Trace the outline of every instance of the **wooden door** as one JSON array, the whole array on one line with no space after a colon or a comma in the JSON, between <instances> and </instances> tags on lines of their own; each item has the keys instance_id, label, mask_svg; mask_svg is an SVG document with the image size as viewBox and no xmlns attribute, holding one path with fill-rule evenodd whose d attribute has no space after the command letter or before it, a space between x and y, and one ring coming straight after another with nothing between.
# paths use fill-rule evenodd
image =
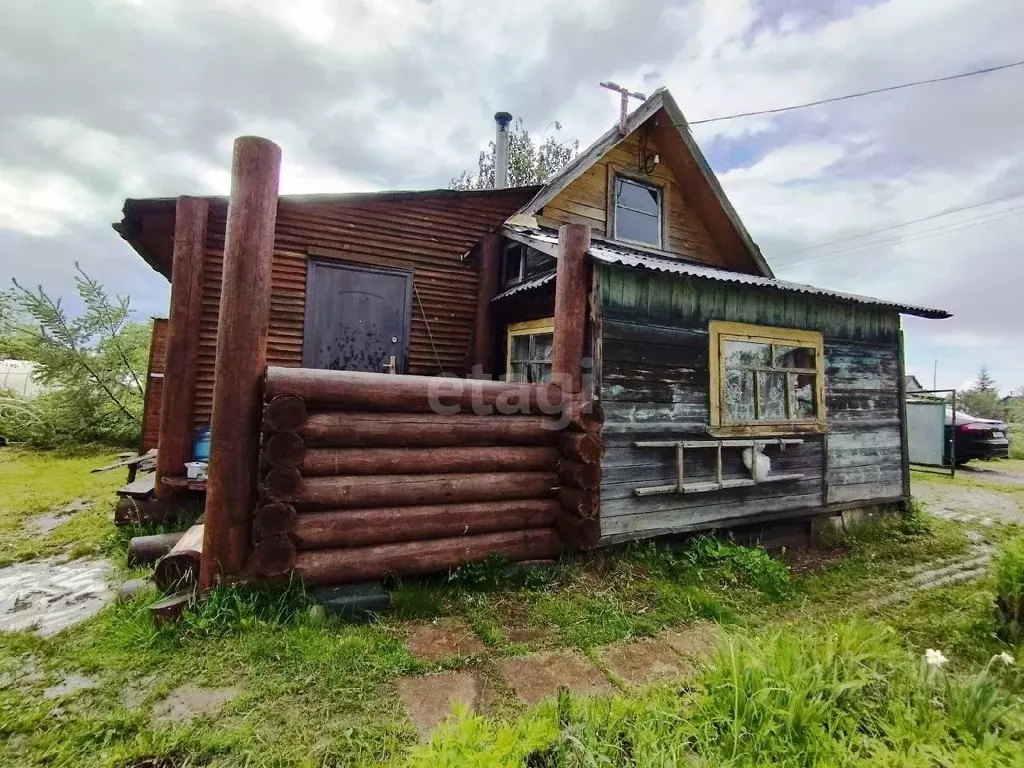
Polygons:
<instances>
[{"instance_id":1,"label":"wooden door","mask_svg":"<svg viewBox=\"0 0 1024 768\"><path fill-rule=\"evenodd\" d=\"M310 259L308 268L303 353L303 366L310 368L358 371L387 372L391 355L396 357L396 373L407 370L413 274L407 271L363 267L335 262Z\"/></svg>"}]
</instances>

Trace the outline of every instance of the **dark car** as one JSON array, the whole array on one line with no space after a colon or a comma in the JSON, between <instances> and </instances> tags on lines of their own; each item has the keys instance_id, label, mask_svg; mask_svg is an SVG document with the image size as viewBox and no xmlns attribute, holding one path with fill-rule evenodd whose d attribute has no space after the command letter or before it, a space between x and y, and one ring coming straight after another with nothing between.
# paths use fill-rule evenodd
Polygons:
<instances>
[{"instance_id":1,"label":"dark car","mask_svg":"<svg viewBox=\"0 0 1024 768\"><path fill-rule=\"evenodd\" d=\"M949 440L951 433L955 442L955 458L957 466L973 459L989 460L999 458L1009 458L1009 441L1007 435L1008 428L1005 422L971 416L959 410L955 415L955 427L953 423L953 410L946 408L946 436L945 463L949 464Z\"/></svg>"}]
</instances>

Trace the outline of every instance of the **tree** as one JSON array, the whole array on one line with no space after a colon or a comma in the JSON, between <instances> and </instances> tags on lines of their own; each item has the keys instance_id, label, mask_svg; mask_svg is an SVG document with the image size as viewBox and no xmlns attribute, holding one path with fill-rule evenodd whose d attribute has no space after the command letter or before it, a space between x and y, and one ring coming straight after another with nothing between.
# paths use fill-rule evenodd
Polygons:
<instances>
[{"instance_id":1,"label":"tree","mask_svg":"<svg viewBox=\"0 0 1024 768\"><path fill-rule=\"evenodd\" d=\"M48 423L55 440L66 442L93 442L131 443L138 439L143 408L144 380L151 334L150 324L131 321L130 297L125 296L109 297L103 287L76 264L76 289L85 309L78 317L71 317L59 298L54 298L40 286L32 291L13 279L13 288L0 295L0 356L36 362L35 378L48 389L31 404L37 414Z\"/></svg>"},{"instance_id":2,"label":"tree","mask_svg":"<svg viewBox=\"0 0 1024 768\"><path fill-rule=\"evenodd\" d=\"M509 186L514 187L543 183L560 170L576 155L579 143L576 138L559 143L555 137L549 136L537 147L520 119L516 119L509 133ZM459 177L450 180L449 188L459 190L469 190L490 189L494 187L496 142L490 141L488 150L480 152L477 172L464 171ZM556 131L561 131L561 125L556 121L554 125Z\"/></svg>"},{"instance_id":3,"label":"tree","mask_svg":"<svg viewBox=\"0 0 1024 768\"><path fill-rule=\"evenodd\" d=\"M1000 399L994 378L990 374L986 365L982 365L978 373L974 387L958 393L957 398L958 407L971 415L982 418L998 419L1002 420L1006 418L1006 408Z\"/></svg>"}]
</instances>

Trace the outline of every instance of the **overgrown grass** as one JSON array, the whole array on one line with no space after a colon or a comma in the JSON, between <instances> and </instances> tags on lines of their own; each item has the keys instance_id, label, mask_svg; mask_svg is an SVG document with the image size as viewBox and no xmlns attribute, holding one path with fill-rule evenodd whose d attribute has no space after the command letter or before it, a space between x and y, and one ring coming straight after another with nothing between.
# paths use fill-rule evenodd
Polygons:
<instances>
[{"instance_id":1,"label":"overgrown grass","mask_svg":"<svg viewBox=\"0 0 1024 768\"><path fill-rule=\"evenodd\" d=\"M1010 443L1009 454L1009 459L1019 461L1024 460L1024 424L1011 424L1008 435Z\"/></svg>"},{"instance_id":2,"label":"overgrown grass","mask_svg":"<svg viewBox=\"0 0 1024 768\"><path fill-rule=\"evenodd\" d=\"M74 557L102 552L112 545L115 529L111 519L115 499L112 491L124 483L124 472L90 473L91 469L110 462L115 455L111 449L96 449L73 453L43 452L8 447L0 449L0 521L0 566L16 561L67 551ZM39 532L29 525L32 518L60 508L77 499L83 499L91 503L90 508L69 517L48 533Z\"/></svg>"},{"instance_id":3,"label":"overgrown grass","mask_svg":"<svg viewBox=\"0 0 1024 768\"><path fill-rule=\"evenodd\" d=\"M893 631L878 623L852 622L816 634L790 630L731 642L688 689L664 687L636 696L582 701L566 695L511 723L499 724L468 714L440 730L429 744L413 751L410 765L508 766L643 765L775 766L892 765L1018 765L1024 756L1018 698L1001 689L997 670L986 669L971 676L956 676L930 668L901 648Z\"/></svg>"},{"instance_id":4,"label":"overgrown grass","mask_svg":"<svg viewBox=\"0 0 1024 768\"><path fill-rule=\"evenodd\" d=\"M998 630L1001 637L1009 642L1017 643L1024 639L1024 536L1017 536L1004 542L994 560L993 573Z\"/></svg>"},{"instance_id":5,"label":"overgrown grass","mask_svg":"<svg viewBox=\"0 0 1024 768\"><path fill-rule=\"evenodd\" d=\"M996 637L993 580L922 592L897 605L873 610L873 600L905 587L907 567L968 553L972 546L961 525L913 512L849 531L835 542L839 559L792 579L778 556L722 538L698 538L672 548L646 543L607 552L568 556L546 572L516 572L497 558L429 579L410 579L395 588L393 610L377 623L351 626L310 610L310 601L297 582L265 591L220 588L171 627L154 628L146 608L155 592L115 606L52 640L25 633L0 636L0 675L34 665L41 675L0 690L0 764L128 766L155 756L184 765L373 765L381 762L460 765L677 765L812 764L800 760L800 749L823 764L1012 765L1020 734L1011 711L984 726L995 689L1004 704L1024 690L1020 667L991 669L999 688L980 682L958 699L936 683L928 701L935 712L916 713L925 700L914 675L924 648L940 648L954 659L946 670L964 686L995 653L1022 651ZM414 750L416 736L394 690L397 676L466 667L493 681L493 660L543 647L575 650L596 659L596 647L685 625L696 619L723 622L738 640L734 652L682 692L668 687L591 702L569 698L531 712L501 690L494 720L471 718L439 735L430 748ZM485 643L485 651L472 657L431 663L411 656L403 643L410 622L445 616L463 620ZM239 687L240 693L218 716L177 724L154 721L153 709L165 695L184 684ZM44 456L54 473L39 472L21 507L36 509L84 495L81 482L109 480L108 495L124 476L87 474L104 456L71 473L67 458ZM88 675L98 686L57 701L40 694L70 671ZM881 637L861 661L841 661L862 632ZM106 534L93 545L122 557L123 538L107 520ZM874 614L878 621L847 631L845 618ZM1011 527L993 526L984 535L994 543L1010 536ZM143 691L139 707L127 707L121 697L130 688ZM8 453L30 467L37 455ZM759 705L737 709L736 695ZM837 746L830 748L821 732L837 735ZM539 639L512 639L532 628ZM835 699L842 684L850 687L846 698Z\"/></svg>"}]
</instances>

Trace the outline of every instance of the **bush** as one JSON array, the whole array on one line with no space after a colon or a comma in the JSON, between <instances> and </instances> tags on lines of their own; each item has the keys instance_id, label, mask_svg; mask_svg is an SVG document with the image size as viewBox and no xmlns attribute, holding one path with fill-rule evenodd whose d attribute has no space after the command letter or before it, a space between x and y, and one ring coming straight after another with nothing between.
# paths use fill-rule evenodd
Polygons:
<instances>
[{"instance_id":1,"label":"bush","mask_svg":"<svg viewBox=\"0 0 1024 768\"><path fill-rule=\"evenodd\" d=\"M1024 424L1011 424L1009 428L1008 436L1010 441L1009 455L1009 459L1024 460Z\"/></svg>"},{"instance_id":2,"label":"bush","mask_svg":"<svg viewBox=\"0 0 1024 768\"><path fill-rule=\"evenodd\" d=\"M1003 543L993 562L993 574L995 582L995 608L999 636L1008 642L1016 643L1024 639L1024 536L1018 536Z\"/></svg>"}]
</instances>

